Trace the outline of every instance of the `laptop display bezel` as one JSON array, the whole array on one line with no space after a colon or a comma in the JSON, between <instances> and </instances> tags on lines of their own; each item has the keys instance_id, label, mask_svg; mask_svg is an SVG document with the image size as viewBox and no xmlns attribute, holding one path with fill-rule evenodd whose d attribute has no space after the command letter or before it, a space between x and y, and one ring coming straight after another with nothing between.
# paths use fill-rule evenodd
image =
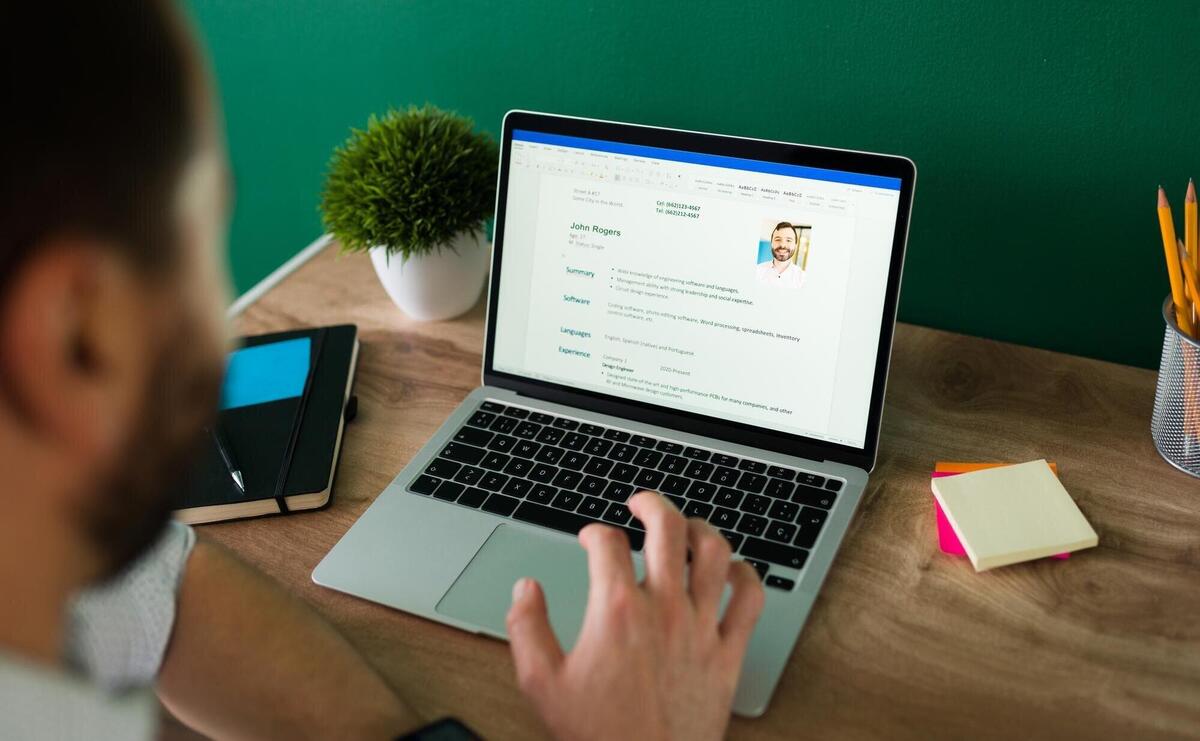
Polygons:
<instances>
[{"instance_id":1,"label":"laptop display bezel","mask_svg":"<svg viewBox=\"0 0 1200 741\"><path fill-rule=\"evenodd\" d=\"M509 389L529 397L781 453L809 459L834 461L870 470L876 460L884 394L893 338L901 275L908 232L916 173L912 160L902 157L606 121L515 110L505 115L502 134L491 273L489 283L483 363L483 384ZM791 433L639 401L496 370L493 363L503 257L505 214L513 133L516 129L766 161L897 178L901 182L898 207L879 335L875 369L863 446L858 448Z\"/></svg>"}]
</instances>

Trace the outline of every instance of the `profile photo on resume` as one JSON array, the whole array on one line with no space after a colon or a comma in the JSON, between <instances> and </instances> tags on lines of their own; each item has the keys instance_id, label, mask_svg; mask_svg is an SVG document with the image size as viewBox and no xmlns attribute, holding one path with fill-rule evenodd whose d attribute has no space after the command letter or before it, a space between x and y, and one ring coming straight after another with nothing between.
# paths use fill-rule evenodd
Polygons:
<instances>
[{"instance_id":1,"label":"profile photo on resume","mask_svg":"<svg viewBox=\"0 0 1200 741\"><path fill-rule=\"evenodd\" d=\"M771 219L765 221L760 235L756 271L756 277L759 283L783 288L798 289L803 285L805 279L811 232L811 226L798 224L792 221Z\"/></svg>"}]
</instances>

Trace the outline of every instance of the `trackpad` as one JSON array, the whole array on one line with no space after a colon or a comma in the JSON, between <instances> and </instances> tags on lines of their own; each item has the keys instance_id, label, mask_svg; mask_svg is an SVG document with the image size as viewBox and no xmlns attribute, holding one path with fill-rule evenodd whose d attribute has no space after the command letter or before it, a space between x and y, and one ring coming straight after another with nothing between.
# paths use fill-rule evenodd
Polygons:
<instances>
[{"instance_id":1,"label":"trackpad","mask_svg":"<svg viewBox=\"0 0 1200 741\"><path fill-rule=\"evenodd\" d=\"M564 649L569 650L577 639L586 606L588 585L586 552L577 542L502 523L494 531L437 605L437 612L475 625L494 635L506 636L505 618L511 603L512 586L521 577L532 577L540 583L546 596L551 625Z\"/></svg>"}]
</instances>

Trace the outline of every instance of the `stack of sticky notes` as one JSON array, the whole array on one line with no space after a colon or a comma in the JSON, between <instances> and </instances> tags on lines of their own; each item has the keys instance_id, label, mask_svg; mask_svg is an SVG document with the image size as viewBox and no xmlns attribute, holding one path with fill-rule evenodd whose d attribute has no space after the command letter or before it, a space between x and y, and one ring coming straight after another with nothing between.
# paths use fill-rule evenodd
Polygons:
<instances>
[{"instance_id":1,"label":"stack of sticky notes","mask_svg":"<svg viewBox=\"0 0 1200 741\"><path fill-rule=\"evenodd\" d=\"M1065 557L1066 553L1097 545L1098 537L1056 476L1056 471L1044 459L1015 465L993 464L938 464L931 481L938 511L939 536L943 550L954 553L960 547L978 571L1049 556Z\"/></svg>"}]
</instances>

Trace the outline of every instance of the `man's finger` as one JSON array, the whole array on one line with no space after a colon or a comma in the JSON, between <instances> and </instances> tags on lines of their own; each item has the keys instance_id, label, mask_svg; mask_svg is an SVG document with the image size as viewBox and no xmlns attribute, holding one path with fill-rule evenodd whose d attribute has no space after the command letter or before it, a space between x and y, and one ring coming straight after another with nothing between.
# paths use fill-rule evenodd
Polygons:
<instances>
[{"instance_id":1,"label":"man's finger","mask_svg":"<svg viewBox=\"0 0 1200 741\"><path fill-rule=\"evenodd\" d=\"M531 578L522 578L515 583L513 591L513 603L508 613L506 623L519 684L527 694L536 695L554 675L563 660L563 652L549 624L545 600L539 584Z\"/></svg>"},{"instance_id":2,"label":"man's finger","mask_svg":"<svg viewBox=\"0 0 1200 741\"><path fill-rule=\"evenodd\" d=\"M628 502L629 509L641 522L647 532L643 551L646 567L646 583L652 590L666 594L682 593L684 585L684 567L686 559L687 535L686 521L672 503L657 493L643 491L633 496Z\"/></svg>"},{"instance_id":3,"label":"man's finger","mask_svg":"<svg viewBox=\"0 0 1200 741\"><path fill-rule=\"evenodd\" d=\"M635 578L629 541L623 532L615 528L596 523L586 526L580 531L579 541L588 553L589 585L589 602L594 602L597 596L619 585L635 586Z\"/></svg>"},{"instance_id":4,"label":"man's finger","mask_svg":"<svg viewBox=\"0 0 1200 741\"><path fill-rule=\"evenodd\" d=\"M732 586L732 594L720 625L720 631L723 642L733 658L740 662L763 607L765 597L760 579L753 567L743 561L738 561L731 564L729 572L729 580Z\"/></svg>"},{"instance_id":5,"label":"man's finger","mask_svg":"<svg viewBox=\"0 0 1200 741\"><path fill-rule=\"evenodd\" d=\"M729 572L731 551L727 541L716 529L700 519L689 519L687 523L688 531L688 544L692 557L689 574L689 590L698 615L710 626L715 625L721 597Z\"/></svg>"}]
</instances>

